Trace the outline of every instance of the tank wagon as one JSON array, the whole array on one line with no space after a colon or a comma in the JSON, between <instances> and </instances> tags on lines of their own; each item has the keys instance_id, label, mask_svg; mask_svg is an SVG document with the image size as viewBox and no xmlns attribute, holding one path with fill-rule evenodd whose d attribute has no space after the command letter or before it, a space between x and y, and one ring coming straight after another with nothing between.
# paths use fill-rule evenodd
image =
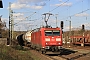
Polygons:
<instances>
[{"instance_id":1,"label":"tank wagon","mask_svg":"<svg viewBox=\"0 0 90 60\"><path fill-rule=\"evenodd\" d=\"M22 46L29 46L31 42L31 31L26 32L28 33L22 34L21 34L18 36L17 36L16 40L17 39L19 44Z\"/></svg>"},{"instance_id":2,"label":"tank wagon","mask_svg":"<svg viewBox=\"0 0 90 60\"><path fill-rule=\"evenodd\" d=\"M31 35L31 47L42 51L42 53L46 53L47 51L56 52L60 52L62 47L61 48L62 44L62 30L59 28L40 28L33 30L33 31Z\"/></svg>"}]
</instances>

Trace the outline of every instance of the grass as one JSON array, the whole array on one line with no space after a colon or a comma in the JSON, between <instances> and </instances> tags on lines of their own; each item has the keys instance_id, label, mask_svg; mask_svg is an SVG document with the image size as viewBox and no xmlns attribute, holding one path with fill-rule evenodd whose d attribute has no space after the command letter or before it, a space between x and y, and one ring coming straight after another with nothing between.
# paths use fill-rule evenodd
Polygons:
<instances>
[{"instance_id":1,"label":"grass","mask_svg":"<svg viewBox=\"0 0 90 60\"><path fill-rule=\"evenodd\" d=\"M32 56L31 52L27 49L22 48L24 47L18 46L13 46L15 47L8 46L0 45L0 60L41 60L37 57L35 56Z\"/></svg>"}]
</instances>

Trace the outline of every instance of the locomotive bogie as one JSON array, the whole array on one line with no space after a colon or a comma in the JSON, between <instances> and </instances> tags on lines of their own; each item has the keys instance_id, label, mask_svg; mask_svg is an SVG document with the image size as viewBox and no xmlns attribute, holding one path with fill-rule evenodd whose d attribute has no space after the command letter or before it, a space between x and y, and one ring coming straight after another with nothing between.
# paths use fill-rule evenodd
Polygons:
<instances>
[{"instance_id":1,"label":"locomotive bogie","mask_svg":"<svg viewBox=\"0 0 90 60\"><path fill-rule=\"evenodd\" d=\"M45 49L47 51L58 52L63 48L60 46L46 46Z\"/></svg>"}]
</instances>

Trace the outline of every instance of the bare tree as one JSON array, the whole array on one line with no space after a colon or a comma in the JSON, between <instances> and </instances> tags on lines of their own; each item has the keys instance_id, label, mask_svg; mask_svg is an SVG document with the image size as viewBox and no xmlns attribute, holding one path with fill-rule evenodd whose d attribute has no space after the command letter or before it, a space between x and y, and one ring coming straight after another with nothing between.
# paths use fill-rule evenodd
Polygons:
<instances>
[{"instance_id":1,"label":"bare tree","mask_svg":"<svg viewBox=\"0 0 90 60\"><path fill-rule=\"evenodd\" d=\"M6 23L1 21L2 14L0 17L0 39L2 36L2 31L6 30L3 28L6 27Z\"/></svg>"}]
</instances>

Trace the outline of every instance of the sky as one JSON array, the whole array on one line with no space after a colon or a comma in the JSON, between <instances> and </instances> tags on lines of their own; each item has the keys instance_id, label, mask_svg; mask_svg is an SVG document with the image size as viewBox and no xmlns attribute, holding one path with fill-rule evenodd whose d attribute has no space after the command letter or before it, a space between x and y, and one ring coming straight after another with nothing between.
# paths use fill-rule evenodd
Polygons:
<instances>
[{"instance_id":1,"label":"sky","mask_svg":"<svg viewBox=\"0 0 90 60\"><path fill-rule=\"evenodd\" d=\"M64 29L62 30L67 31L69 30L70 22L71 20L71 29L74 30L81 29L81 27L84 23L85 27L85 29L88 30L90 30L90 0L2 0L3 2L3 8L0 8L0 15L2 15L2 21L7 23L6 24L7 28L9 28L9 3L11 3L11 10L13 10L14 29L16 31L21 31L21 30L25 31L41 27L41 26L45 26L46 25L45 22L44 17L46 16L42 15L45 13L49 13L53 15L50 15L50 17L48 21L48 25L53 26L51 27L56 27L56 26L60 27L60 21L63 21L64 23ZM48 14L46 17L46 19L48 18Z\"/></svg>"}]
</instances>

